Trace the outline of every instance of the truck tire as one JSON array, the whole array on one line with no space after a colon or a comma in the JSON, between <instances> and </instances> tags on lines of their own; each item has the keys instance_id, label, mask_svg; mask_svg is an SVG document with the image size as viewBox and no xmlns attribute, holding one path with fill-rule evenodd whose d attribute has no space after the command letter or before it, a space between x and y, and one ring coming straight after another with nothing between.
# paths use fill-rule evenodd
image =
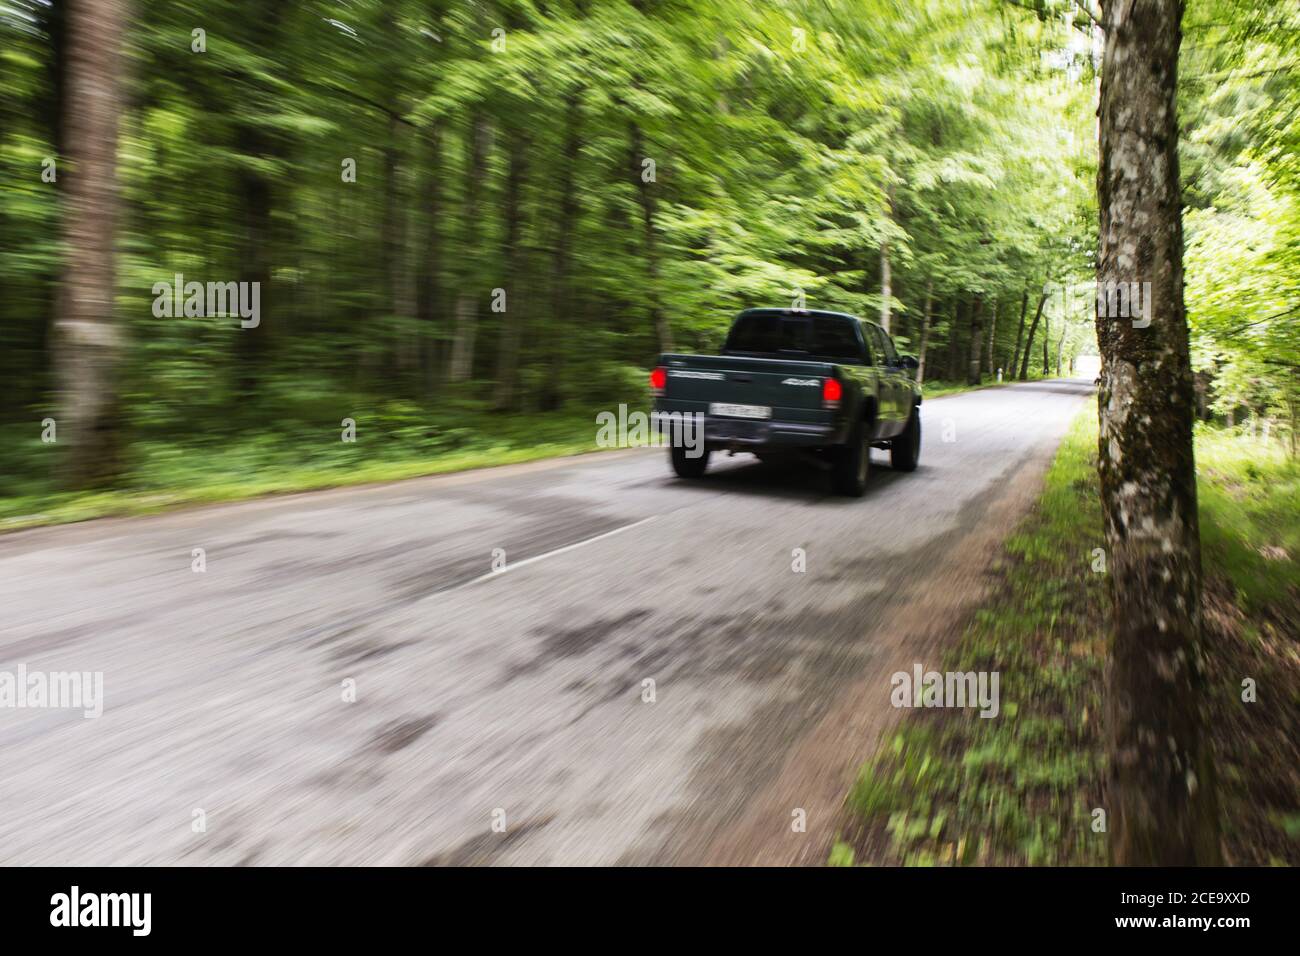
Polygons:
<instances>
[{"instance_id":1,"label":"truck tire","mask_svg":"<svg viewBox=\"0 0 1300 956\"><path fill-rule=\"evenodd\" d=\"M921 425L919 417L919 410L914 404L904 432L892 441L890 446L891 466L896 471L909 472L914 471L918 464L921 441Z\"/></svg>"},{"instance_id":2,"label":"truck tire","mask_svg":"<svg viewBox=\"0 0 1300 956\"><path fill-rule=\"evenodd\" d=\"M682 446L673 445L670 450L670 458L673 470L678 477L689 479L696 479L702 477L706 471L710 452L706 449L698 449L701 453L696 457L689 457L686 453L688 449Z\"/></svg>"},{"instance_id":3,"label":"truck tire","mask_svg":"<svg viewBox=\"0 0 1300 956\"><path fill-rule=\"evenodd\" d=\"M832 461L832 483L835 493L851 497L861 497L865 490L870 471L870 445L867 439L866 423L859 419L852 430L847 445L834 449Z\"/></svg>"}]
</instances>

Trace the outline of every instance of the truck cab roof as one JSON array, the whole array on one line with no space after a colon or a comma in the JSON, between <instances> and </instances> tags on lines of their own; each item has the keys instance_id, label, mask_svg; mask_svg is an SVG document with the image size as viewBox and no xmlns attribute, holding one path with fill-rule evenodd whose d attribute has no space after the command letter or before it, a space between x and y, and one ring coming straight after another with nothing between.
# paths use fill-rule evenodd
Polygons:
<instances>
[{"instance_id":1,"label":"truck cab roof","mask_svg":"<svg viewBox=\"0 0 1300 956\"><path fill-rule=\"evenodd\" d=\"M850 314L836 311L813 309L802 309L763 307L755 307L741 311L737 317L751 315L772 314L793 317L827 317L845 319L856 321L863 321L860 317Z\"/></svg>"}]
</instances>

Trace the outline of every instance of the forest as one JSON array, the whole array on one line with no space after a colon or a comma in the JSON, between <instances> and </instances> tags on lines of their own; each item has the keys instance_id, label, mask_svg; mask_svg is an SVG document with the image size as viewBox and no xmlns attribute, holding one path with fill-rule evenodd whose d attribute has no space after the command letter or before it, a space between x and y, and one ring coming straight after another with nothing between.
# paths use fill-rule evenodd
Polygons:
<instances>
[{"instance_id":1,"label":"forest","mask_svg":"<svg viewBox=\"0 0 1300 956\"><path fill-rule=\"evenodd\" d=\"M418 455L454 449L467 431L503 429L500 418L643 399L644 369L659 350L714 348L739 308L796 301L875 317L921 362L924 381L967 383L1068 373L1076 355L1092 352L1098 38L1085 7L1057 0L817 3L366 0L270 4L231 0L97 5L106 21L86 49L69 42L68 3L9 0L0 5L0 176L0 327L9 492L47 491L54 463L32 440L56 410L57 372L77 345L56 331L66 247L67 68L72 57L100 58L120 114L106 169L117 198L82 228L117 231L110 324L115 346L102 374L76 376L83 393L103 392L102 447L63 486L156 480L167 456L182 448L237 449L254 464L277 460L276 437L332 429L349 416ZM1294 10L1227 0L1196 0L1187 12L1180 92L1187 219L1187 284L1202 414L1249 421L1294 441L1297 394L1295 156ZM156 314L155 285L257 283L262 318L256 326L222 315Z\"/></svg>"}]
</instances>

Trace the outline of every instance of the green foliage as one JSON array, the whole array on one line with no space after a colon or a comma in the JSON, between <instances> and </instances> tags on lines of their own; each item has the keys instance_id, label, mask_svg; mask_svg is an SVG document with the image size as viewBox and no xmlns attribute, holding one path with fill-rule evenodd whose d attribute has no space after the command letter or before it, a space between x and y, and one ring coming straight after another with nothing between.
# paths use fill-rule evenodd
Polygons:
<instances>
[{"instance_id":1,"label":"green foliage","mask_svg":"<svg viewBox=\"0 0 1300 956\"><path fill-rule=\"evenodd\" d=\"M1257 612L1263 607L1284 602L1300 580L1300 463L1276 444L1243 431L1203 427L1198 431L1196 450L1199 477L1199 504L1202 516L1202 550L1206 569L1223 575L1232 585L1247 612Z\"/></svg>"},{"instance_id":2,"label":"green foliage","mask_svg":"<svg viewBox=\"0 0 1300 956\"><path fill-rule=\"evenodd\" d=\"M342 442L340 421L321 416L312 426L298 421L269 424L238 434L219 434L220 422L183 443L171 438L137 440L131 448L129 466L130 482L117 489L92 494L57 491L46 478L55 446L41 443L39 428L21 424L0 428L0 444L10 465L0 472L0 531L107 516L148 513L178 506L414 477L596 450L595 412L571 408L562 413L503 416L480 411L433 414L411 402L354 399L345 403L355 409L356 443Z\"/></svg>"},{"instance_id":3,"label":"green foliage","mask_svg":"<svg viewBox=\"0 0 1300 956\"><path fill-rule=\"evenodd\" d=\"M1106 605L1105 576L1091 571L1091 549L1102 542L1101 511L1095 484L1096 410L1089 410L1075 422L1050 468L1036 513L1008 542L995 601L975 617L959 644L945 658L944 669L1000 672L1001 713L987 720L966 712L918 710L907 715L889 743L863 769L847 803L863 825L886 833L892 859L911 865L1002 863L1054 864L1103 862L1104 836L1092 832L1090 810L1099 804L1102 764L1098 723L1104 642L1098 639Z\"/></svg>"},{"instance_id":4,"label":"green foliage","mask_svg":"<svg viewBox=\"0 0 1300 956\"><path fill-rule=\"evenodd\" d=\"M854 853L853 849L845 844L837 842L832 848L829 858L829 865L840 867L852 867L854 864Z\"/></svg>"},{"instance_id":5,"label":"green foliage","mask_svg":"<svg viewBox=\"0 0 1300 956\"><path fill-rule=\"evenodd\" d=\"M118 381L123 438L151 461L160 442L185 447L203 437L249 448L253 433L286 434L350 414L339 396L371 395L404 405L409 422L392 434L415 454L437 449L416 422L468 408L527 414L577 404L641 400L643 370L661 348L715 349L736 310L807 296L807 304L869 313L881 308L881 246L894 268L890 304L899 341L918 350L923 303L930 297L935 317L928 340L932 378L964 379L969 328L947 321L956 302L1003 301L989 373L1008 364L1017 329L1007 316L1021 292L1061 269L1085 275L1092 167L1088 91L1065 69L1042 69L1041 49L1065 49L1069 33L1057 23L1037 24L1032 49L1015 48L1016 29L995 5L953 0L845 4L574 0L556 3L381 0L268 5L262 0L190 0L133 7L123 71L127 94L118 146L117 315L125 341ZM61 156L55 79L66 5L14 0L0 7L0 350L5 422L30 422L57 411L51 331L58 294L61 184L40 181L40 159ZM156 318L152 287L180 272L190 281L260 281L263 325L249 333L227 318ZM473 346L464 375L452 368L473 327ZM207 30L206 52L190 49L194 26ZM508 293L506 312L491 310L495 289Z\"/></svg>"},{"instance_id":6,"label":"green foliage","mask_svg":"<svg viewBox=\"0 0 1300 956\"><path fill-rule=\"evenodd\" d=\"M1292 457L1300 453L1300 246L1300 168L1296 160L1300 136L1300 84L1295 67L1295 51L1300 40L1300 11L1292 4L1275 4L1265 9L1243 0L1199 0L1190 4L1184 20L1184 50L1180 73L1180 110L1187 133L1180 148L1185 183L1186 295L1204 413L1231 422L1248 416L1269 423L1275 434L1289 442Z\"/></svg>"}]
</instances>

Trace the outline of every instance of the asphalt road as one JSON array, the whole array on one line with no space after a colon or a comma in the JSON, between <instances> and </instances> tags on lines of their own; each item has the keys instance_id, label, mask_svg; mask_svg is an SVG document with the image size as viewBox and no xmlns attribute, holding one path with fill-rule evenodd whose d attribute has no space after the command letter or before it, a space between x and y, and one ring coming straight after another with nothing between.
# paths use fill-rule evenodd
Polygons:
<instances>
[{"instance_id":1,"label":"asphalt road","mask_svg":"<svg viewBox=\"0 0 1300 956\"><path fill-rule=\"evenodd\" d=\"M837 807L854 767L897 713L889 705L888 670L934 654L978 598L995 548L1034 497L1041 474L1091 384L1058 380L975 392L926 403L921 467L913 474L892 473L881 451L865 498L832 497L825 474L757 463L750 455L718 460L696 484L672 478L663 450L614 452L463 474L17 533L0 537L0 670L103 672L103 716L91 720L70 709L0 709L0 864L288 864L818 862L834 832ZM206 571L192 571L193 548L205 549ZM794 548L805 549L806 572L792 571ZM506 571L492 572L493 549L505 550Z\"/></svg>"}]
</instances>

